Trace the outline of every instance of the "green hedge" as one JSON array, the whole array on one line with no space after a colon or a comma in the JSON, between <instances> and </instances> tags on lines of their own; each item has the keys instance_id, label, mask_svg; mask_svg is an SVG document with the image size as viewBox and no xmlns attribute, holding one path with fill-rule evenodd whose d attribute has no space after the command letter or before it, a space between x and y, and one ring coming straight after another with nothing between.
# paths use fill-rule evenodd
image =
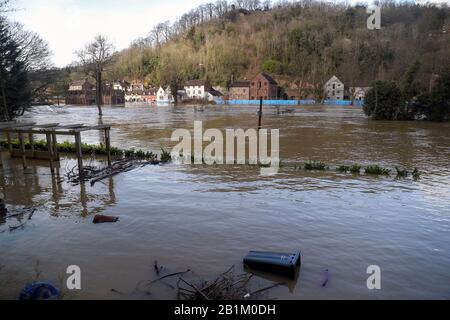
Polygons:
<instances>
[{"instance_id":1,"label":"green hedge","mask_svg":"<svg viewBox=\"0 0 450 320\"><path fill-rule=\"evenodd\" d=\"M123 150L112 146L110 151L112 156L119 157L133 158L144 159L157 160L157 155L151 152L147 152L142 150L135 150L133 149ZM93 145L82 143L81 147L83 154L96 155L107 155L106 145L102 144L98 145ZM67 141L57 144L58 151L64 153L74 153L76 152L74 143ZM40 151L47 151L47 144L45 140L38 140L33 143L35 150ZM170 162L170 154L163 149L162 150L161 162ZM11 143L14 149L19 149L20 145L18 140L12 140ZM7 140L0 140L0 144L3 148L7 148L9 145ZM25 147L27 150L31 150L31 145L29 141L25 141Z\"/></svg>"}]
</instances>

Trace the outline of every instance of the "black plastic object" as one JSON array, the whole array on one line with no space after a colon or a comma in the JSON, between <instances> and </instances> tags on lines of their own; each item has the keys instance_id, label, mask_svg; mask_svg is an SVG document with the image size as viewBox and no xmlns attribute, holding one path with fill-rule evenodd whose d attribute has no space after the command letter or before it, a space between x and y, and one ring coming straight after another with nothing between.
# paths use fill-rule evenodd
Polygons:
<instances>
[{"instance_id":1,"label":"black plastic object","mask_svg":"<svg viewBox=\"0 0 450 320\"><path fill-rule=\"evenodd\" d=\"M292 253L284 253L266 252L250 251L244 259L243 261L245 266L249 268L279 275L293 279L297 277L297 272L301 265L301 255L300 251Z\"/></svg>"}]
</instances>

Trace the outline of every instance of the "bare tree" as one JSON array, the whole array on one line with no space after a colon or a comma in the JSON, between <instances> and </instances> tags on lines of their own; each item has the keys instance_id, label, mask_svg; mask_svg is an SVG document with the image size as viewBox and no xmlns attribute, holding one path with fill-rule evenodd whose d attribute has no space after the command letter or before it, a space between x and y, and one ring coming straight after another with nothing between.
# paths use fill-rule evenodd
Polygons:
<instances>
[{"instance_id":1,"label":"bare tree","mask_svg":"<svg viewBox=\"0 0 450 320\"><path fill-rule=\"evenodd\" d=\"M19 59L25 64L27 71L35 71L49 69L53 66L50 58L52 54L46 41L40 38L38 34L32 31L25 30L22 24L15 22L9 24L9 29L14 40L18 44L21 53Z\"/></svg>"},{"instance_id":2,"label":"bare tree","mask_svg":"<svg viewBox=\"0 0 450 320\"><path fill-rule=\"evenodd\" d=\"M106 64L111 61L112 58L115 51L113 44L108 42L107 38L101 35L95 37L94 41L87 44L84 49L76 52L86 73L94 77L96 81L96 101L100 117L102 115L102 108L103 86L102 77Z\"/></svg>"},{"instance_id":3,"label":"bare tree","mask_svg":"<svg viewBox=\"0 0 450 320\"><path fill-rule=\"evenodd\" d=\"M0 0L0 14L4 13L9 12L13 9L10 8L10 2L12 1L8 0Z\"/></svg>"}]
</instances>

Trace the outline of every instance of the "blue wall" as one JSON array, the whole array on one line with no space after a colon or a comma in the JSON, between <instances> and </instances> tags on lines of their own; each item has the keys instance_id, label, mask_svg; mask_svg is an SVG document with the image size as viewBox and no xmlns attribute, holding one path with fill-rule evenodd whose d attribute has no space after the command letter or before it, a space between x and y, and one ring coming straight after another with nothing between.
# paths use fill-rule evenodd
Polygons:
<instances>
[{"instance_id":1,"label":"blue wall","mask_svg":"<svg viewBox=\"0 0 450 320\"><path fill-rule=\"evenodd\" d=\"M312 105L316 104L315 100L263 100L263 105ZM261 101L257 100L229 100L225 101L217 98L216 103L220 105L228 104L229 105L259 105ZM347 106L351 105L351 100L323 100L321 104L328 105L338 105ZM365 101L355 101L354 104L356 106L362 106Z\"/></svg>"}]
</instances>

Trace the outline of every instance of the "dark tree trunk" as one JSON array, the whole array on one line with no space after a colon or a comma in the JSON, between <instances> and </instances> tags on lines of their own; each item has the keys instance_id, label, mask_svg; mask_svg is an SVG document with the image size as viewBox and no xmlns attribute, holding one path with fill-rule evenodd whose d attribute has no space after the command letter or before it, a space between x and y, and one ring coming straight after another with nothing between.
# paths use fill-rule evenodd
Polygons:
<instances>
[{"instance_id":1,"label":"dark tree trunk","mask_svg":"<svg viewBox=\"0 0 450 320\"><path fill-rule=\"evenodd\" d=\"M6 95L4 83L3 79L1 79L0 84L1 88L2 102L4 110L4 120L7 121L9 120L9 113L6 99Z\"/></svg>"}]
</instances>

